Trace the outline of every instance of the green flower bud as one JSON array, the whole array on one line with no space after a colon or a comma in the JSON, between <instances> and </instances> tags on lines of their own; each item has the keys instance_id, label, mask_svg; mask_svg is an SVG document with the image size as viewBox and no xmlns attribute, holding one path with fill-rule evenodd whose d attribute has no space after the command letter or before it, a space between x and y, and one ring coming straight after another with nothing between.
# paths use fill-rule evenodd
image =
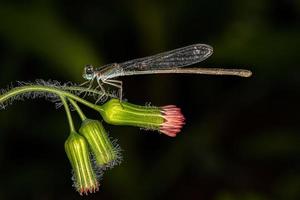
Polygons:
<instances>
[{"instance_id":1,"label":"green flower bud","mask_svg":"<svg viewBox=\"0 0 300 200\"><path fill-rule=\"evenodd\" d=\"M84 194L88 194L88 192L92 193L98 191L99 185L94 171L93 171L90 159L88 148L88 146L85 139L77 133L75 132L71 132L68 138L65 143L65 150L72 166L74 173L74 185L76 189L80 194L81 196L84 192Z\"/></svg>"},{"instance_id":2,"label":"green flower bud","mask_svg":"<svg viewBox=\"0 0 300 200\"><path fill-rule=\"evenodd\" d=\"M119 147L111 142L103 126L100 121L88 119L85 119L82 123L82 124L79 130L79 133L85 137L93 154L95 159L96 165L104 169L108 167L110 168L117 164L121 161L121 158L119 154Z\"/></svg>"},{"instance_id":3,"label":"green flower bud","mask_svg":"<svg viewBox=\"0 0 300 200\"><path fill-rule=\"evenodd\" d=\"M184 121L185 119L181 112L179 108L173 105L170 105L162 107L158 107L142 106L136 105L126 102L121 102L117 99L112 99L102 105L96 108L100 113L106 122L110 124L117 125L126 125L135 126L143 128L157 130L169 136L174 137L179 133L181 129L185 122Z\"/></svg>"}]
</instances>

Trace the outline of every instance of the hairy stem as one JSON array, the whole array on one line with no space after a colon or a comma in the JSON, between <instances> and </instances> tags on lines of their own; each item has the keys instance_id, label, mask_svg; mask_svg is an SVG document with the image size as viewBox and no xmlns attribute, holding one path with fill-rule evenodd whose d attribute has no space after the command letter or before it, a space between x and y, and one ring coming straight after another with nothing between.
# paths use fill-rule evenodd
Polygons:
<instances>
[{"instance_id":1,"label":"hairy stem","mask_svg":"<svg viewBox=\"0 0 300 200\"><path fill-rule=\"evenodd\" d=\"M63 89L67 91L78 91L82 93L84 92L91 93L95 95L98 95L100 96L104 93L100 91L95 89L89 88L85 88L78 86L64 86ZM114 96L110 94L106 94L109 96L114 97Z\"/></svg>"},{"instance_id":2,"label":"hairy stem","mask_svg":"<svg viewBox=\"0 0 300 200\"><path fill-rule=\"evenodd\" d=\"M74 100L83 104L95 110L99 110L99 106L94 104L79 97L69 92L62 90L58 88L49 86L33 85L29 85L27 86L22 86L14 88L5 93L1 95L0 96L0 103L3 103L13 97L24 93L33 92L46 92L55 94L59 96L64 96ZM84 87L83 90L84 92Z\"/></svg>"},{"instance_id":3,"label":"hairy stem","mask_svg":"<svg viewBox=\"0 0 300 200\"><path fill-rule=\"evenodd\" d=\"M77 112L83 122L85 120L86 118L86 117L78 105L74 100L70 99L68 99Z\"/></svg>"},{"instance_id":4,"label":"hairy stem","mask_svg":"<svg viewBox=\"0 0 300 200\"><path fill-rule=\"evenodd\" d=\"M69 107L68 103L67 102L65 97L64 96L60 96L60 98L64 106L67 117L69 123L70 129L71 132L75 132L74 124L73 121Z\"/></svg>"}]
</instances>

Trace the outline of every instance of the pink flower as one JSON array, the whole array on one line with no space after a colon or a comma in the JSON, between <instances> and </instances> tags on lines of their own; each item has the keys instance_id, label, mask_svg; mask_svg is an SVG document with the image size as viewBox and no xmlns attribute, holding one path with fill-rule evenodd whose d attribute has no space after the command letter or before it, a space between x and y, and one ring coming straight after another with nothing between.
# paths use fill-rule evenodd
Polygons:
<instances>
[{"instance_id":1,"label":"pink flower","mask_svg":"<svg viewBox=\"0 0 300 200\"><path fill-rule=\"evenodd\" d=\"M185 123L185 118L182 113L180 108L179 108L174 105L167 105L169 106L164 106L160 108L162 109L161 111L163 115L164 121L161 126L159 131L171 137L175 137L181 130L181 129Z\"/></svg>"},{"instance_id":2,"label":"pink flower","mask_svg":"<svg viewBox=\"0 0 300 200\"><path fill-rule=\"evenodd\" d=\"M175 137L177 133L179 133L182 127L185 123L185 119L180 109L174 105L170 105L161 107L147 106L141 106L133 104L126 102L121 103L119 99L112 99L101 106L97 106L96 108L102 116L105 122L115 125L126 125L135 126L152 130L157 130L162 133L171 137Z\"/></svg>"}]
</instances>

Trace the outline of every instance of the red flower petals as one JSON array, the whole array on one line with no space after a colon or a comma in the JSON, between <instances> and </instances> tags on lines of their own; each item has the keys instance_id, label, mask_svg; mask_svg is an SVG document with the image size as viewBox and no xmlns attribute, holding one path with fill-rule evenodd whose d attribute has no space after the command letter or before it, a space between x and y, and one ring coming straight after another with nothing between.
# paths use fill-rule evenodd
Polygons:
<instances>
[{"instance_id":1,"label":"red flower petals","mask_svg":"<svg viewBox=\"0 0 300 200\"><path fill-rule=\"evenodd\" d=\"M82 188L84 187L80 188L80 190L78 191L82 197L83 194L88 195L90 193L94 193L98 191L99 191L99 183L97 183L97 184L89 188Z\"/></svg>"},{"instance_id":2,"label":"red flower petals","mask_svg":"<svg viewBox=\"0 0 300 200\"><path fill-rule=\"evenodd\" d=\"M179 108L174 105L170 105L162 107L161 106L162 111L161 111L165 120L163 124L162 124L159 131L171 137L175 137L181 130L181 129L185 123L185 118L182 113L180 108Z\"/></svg>"}]
</instances>

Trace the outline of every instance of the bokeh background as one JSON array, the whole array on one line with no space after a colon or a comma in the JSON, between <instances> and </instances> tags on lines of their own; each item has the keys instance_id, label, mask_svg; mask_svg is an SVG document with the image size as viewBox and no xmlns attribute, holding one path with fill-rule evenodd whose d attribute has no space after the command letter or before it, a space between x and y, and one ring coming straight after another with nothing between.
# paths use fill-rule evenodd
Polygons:
<instances>
[{"instance_id":1,"label":"bokeh background","mask_svg":"<svg viewBox=\"0 0 300 200\"><path fill-rule=\"evenodd\" d=\"M173 199L238 200L265 200L272 199L295 200L300 199L300 118L299 114L300 90L299 48L300 44L300 1L294 0L205 0L180 0L154 1L140 0L118 1L82 1L78 2L67 0L25 1L0 1L0 87L5 88L13 81L33 81L38 78L79 83L83 81L81 74L85 64L101 65L113 62L120 62L161 52L195 43L205 43L214 46L214 56L196 66L206 66L239 67L252 70L254 75L250 78L191 75L152 75L123 77L124 95L130 102L143 105L149 103L159 106L173 104L181 107L186 117L186 124L177 138L169 138L156 132L142 130L132 127L105 126L112 137L117 138L123 150L123 163L104 174L100 192L81 198L72 187L71 168L64 151L64 142L69 133L67 121L63 109L56 110L53 104L42 99L38 99L16 102L0 113L0 199ZM89 118L101 118L95 111L84 109ZM77 127L81 124L76 117Z\"/></svg>"}]
</instances>

